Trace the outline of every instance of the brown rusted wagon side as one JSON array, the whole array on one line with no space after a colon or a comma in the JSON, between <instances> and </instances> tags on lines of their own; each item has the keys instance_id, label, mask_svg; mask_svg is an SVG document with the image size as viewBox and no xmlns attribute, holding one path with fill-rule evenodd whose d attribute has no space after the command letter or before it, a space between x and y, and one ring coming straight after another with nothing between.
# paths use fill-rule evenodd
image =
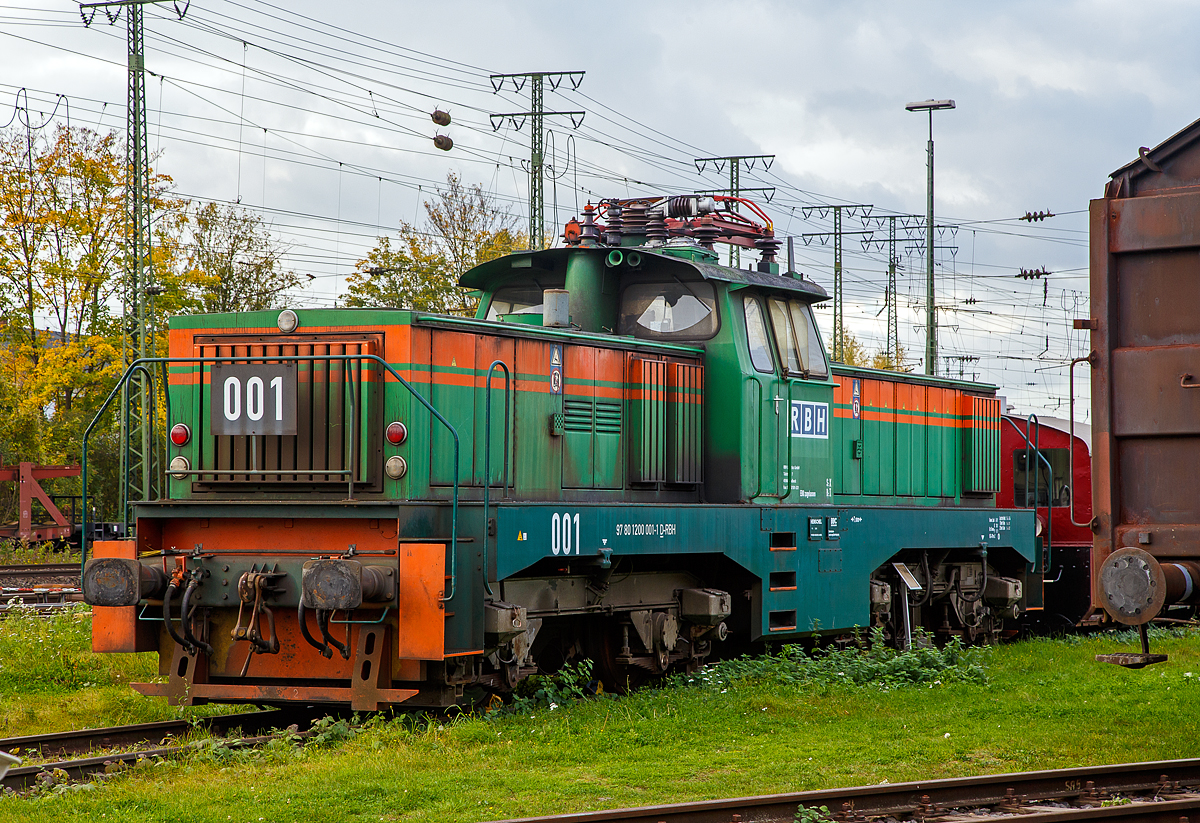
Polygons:
<instances>
[{"instance_id":1,"label":"brown rusted wagon side","mask_svg":"<svg viewBox=\"0 0 1200 823\"><path fill-rule=\"evenodd\" d=\"M1175 604L1200 604L1200 124L1199 120L1152 149L1141 148L1137 159L1113 173L1102 198L1090 202L1091 318L1075 325L1091 329L1092 404L1094 533L1093 582L1096 599L1116 621L1143 628L1143 653L1147 654L1144 626ZM1140 665L1157 660L1135 655L1113 662Z\"/></svg>"}]
</instances>

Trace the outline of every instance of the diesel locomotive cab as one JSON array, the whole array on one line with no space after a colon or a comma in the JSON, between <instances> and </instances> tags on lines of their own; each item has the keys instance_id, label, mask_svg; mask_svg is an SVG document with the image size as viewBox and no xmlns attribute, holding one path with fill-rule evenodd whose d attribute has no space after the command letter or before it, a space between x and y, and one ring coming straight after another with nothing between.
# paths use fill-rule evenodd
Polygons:
<instances>
[{"instance_id":1,"label":"diesel locomotive cab","mask_svg":"<svg viewBox=\"0 0 1200 823\"><path fill-rule=\"evenodd\" d=\"M910 641L918 624L942 635L994 638L1012 616L1041 602L1032 513L995 509L998 413L994 387L833 365L820 338L812 307L829 296L820 285L774 260L780 244L764 212L738 198L681 197L605 201L566 228L563 247L508 255L476 266L459 283L481 297L474 319L395 309L316 309L179 317L171 321L166 393L169 435L163 494L131 502L136 539L91 544L84 571L85 599L94 606L93 645L98 651L158 651L163 681L134 687L179 702L336 703L367 710L389 705L446 706L510 692L521 678L587 656L608 687L619 688L673 668L696 669L715 653L880 625L898 642ZM760 260L747 270L722 266L713 245L720 242L756 252ZM902 567L925 588L909 597Z\"/></svg>"}]
</instances>

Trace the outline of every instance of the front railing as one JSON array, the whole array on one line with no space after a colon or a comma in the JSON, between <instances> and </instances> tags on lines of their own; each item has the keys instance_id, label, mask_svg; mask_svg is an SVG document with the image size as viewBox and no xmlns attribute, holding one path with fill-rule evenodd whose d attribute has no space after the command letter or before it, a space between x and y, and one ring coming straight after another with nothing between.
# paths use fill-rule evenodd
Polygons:
<instances>
[{"instance_id":1,"label":"front railing","mask_svg":"<svg viewBox=\"0 0 1200 823\"><path fill-rule=\"evenodd\" d=\"M346 373L353 374L358 370L349 367L352 362L360 366L367 363L381 367L406 389L450 434L453 440L453 479L449 587L442 600L453 599L456 589L457 527L458 516L460 439L457 432L441 413L382 357L368 353L346 354L264 354L252 356L139 358L128 366L85 431L82 443L82 497L87 500L89 439L102 417L135 376L153 386L155 368L160 368L163 376L166 418L172 421L170 393L167 389L167 368L173 364L209 365L307 363L344 364ZM298 480L316 475L346 477L348 500L354 498L354 485L360 463L360 450L356 446L356 423L359 418L360 394L352 380L352 390L347 392L349 412L346 416L349 448L344 449L341 468L322 467L318 472L311 466L290 469L261 467L242 469L222 467L165 470L166 474L192 476L296 476ZM122 516L128 535L131 511L129 478L126 473L122 478ZM88 558L87 514L85 506L82 523L81 568ZM124 438L120 448L127 459L130 449L128 438Z\"/></svg>"}]
</instances>

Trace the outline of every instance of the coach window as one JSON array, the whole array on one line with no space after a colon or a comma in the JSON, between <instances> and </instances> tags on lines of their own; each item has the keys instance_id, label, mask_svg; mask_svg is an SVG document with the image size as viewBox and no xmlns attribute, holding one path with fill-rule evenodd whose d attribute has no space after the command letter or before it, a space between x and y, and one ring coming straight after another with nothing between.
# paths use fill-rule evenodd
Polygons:
<instances>
[{"instance_id":1,"label":"coach window","mask_svg":"<svg viewBox=\"0 0 1200 823\"><path fill-rule=\"evenodd\" d=\"M752 296L745 296L744 301L744 308L749 349L752 364L757 371L768 373L773 372L774 368L765 320L761 306L757 298Z\"/></svg>"},{"instance_id":2,"label":"coach window","mask_svg":"<svg viewBox=\"0 0 1200 823\"><path fill-rule=\"evenodd\" d=\"M1070 481L1070 454L1067 448L1041 449L1045 462L1037 457L1037 453L1030 449L1021 449L1013 451L1014 467L1014 498L1018 506L1030 507L1034 505L1035 483L1036 487L1036 506L1066 507L1070 505L1069 485Z\"/></svg>"}]
</instances>

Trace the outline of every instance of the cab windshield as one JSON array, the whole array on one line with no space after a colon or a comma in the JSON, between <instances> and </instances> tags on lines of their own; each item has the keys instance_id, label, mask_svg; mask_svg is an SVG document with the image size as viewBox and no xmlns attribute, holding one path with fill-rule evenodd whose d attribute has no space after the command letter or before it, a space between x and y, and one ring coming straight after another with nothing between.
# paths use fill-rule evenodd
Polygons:
<instances>
[{"instance_id":1,"label":"cab windshield","mask_svg":"<svg viewBox=\"0 0 1200 823\"><path fill-rule=\"evenodd\" d=\"M717 332L719 325L714 291L711 285L701 281L689 282L674 280L660 283L637 283L626 288L622 294L618 327L618 333L648 339L671 340L702 340L710 338Z\"/></svg>"}]
</instances>

